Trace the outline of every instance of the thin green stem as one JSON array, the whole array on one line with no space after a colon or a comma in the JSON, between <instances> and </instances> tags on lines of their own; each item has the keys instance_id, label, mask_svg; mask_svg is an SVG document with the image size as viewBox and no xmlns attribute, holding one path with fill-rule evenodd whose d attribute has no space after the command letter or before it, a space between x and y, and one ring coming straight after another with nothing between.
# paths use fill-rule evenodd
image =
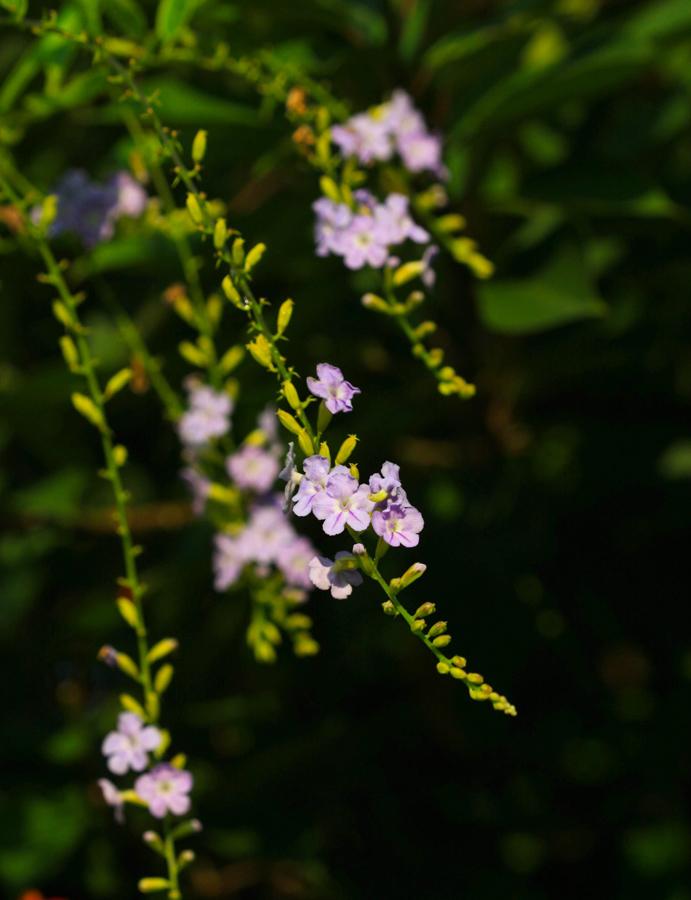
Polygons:
<instances>
[{"instance_id":1,"label":"thin green stem","mask_svg":"<svg viewBox=\"0 0 691 900\"><path fill-rule=\"evenodd\" d=\"M137 612L137 625L135 629L138 649L140 677L145 699L153 692L148 652L147 635L143 611L143 596L145 589L139 578L136 562L136 553L127 515L127 494L123 486L119 468L114 453L114 447L106 411L106 399L97 378L94 361L77 310L78 302L70 290L62 274L62 270L41 230L34 225L26 214L22 199L11 186L4 174L0 170L0 185L5 195L21 213L25 229L30 236L46 266L49 282L55 287L68 315L79 356L79 366L85 380L91 399L99 412L102 424L99 430L108 479L111 483L114 497L118 533L121 541L126 577Z\"/></svg>"}]
</instances>

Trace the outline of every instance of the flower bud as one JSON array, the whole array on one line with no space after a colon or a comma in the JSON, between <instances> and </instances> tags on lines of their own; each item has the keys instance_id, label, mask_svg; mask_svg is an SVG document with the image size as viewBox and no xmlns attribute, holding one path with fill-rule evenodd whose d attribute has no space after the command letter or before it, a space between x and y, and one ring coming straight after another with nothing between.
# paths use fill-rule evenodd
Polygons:
<instances>
[{"instance_id":1,"label":"flower bud","mask_svg":"<svg viewBox=\"0 0 691 900\"><path fill-rule=\"evenodd\" d=\"M444 351L440 348L432 348L429 352L429 361L430 365L436 368L442 363L444 355Z\"/></svg>"},{"instance_id":2,"label":"flower bud","mask_svg":"<svg viewBox=\"0 0 691 900\"><path fill-rule=\"evenodd\" d=\"M446 646L451 642L451 636L447 634L443 634L433 639L432 644L433 646L439 648Z\"/></svg>"},{"instance_id":3,"label":"flower bud","mask_svg":"<svg viewBox=\"0 0 691 900\"><path fill-rule=\"evenodd\" d=\"M397 612L395 607L391 600L387 600L382 604L382 608L385 614L392 616L396 616Z\"/></svg>"},{"instance_id":4,"label":"flower bud","mask_svg":"<svg viewBox=\"0 0 691 900\"><path fill-rule=\"evenodd\" d=\"M191 819L181 823L174 828L171 833L171 838L176 841L197 833L201 832L203 827L201 822L197 819Z\"/></svg>"},{"instance_id":5,"label":"flower bud","mask_svg":"<svg viewBox=\"0 0 691 900\"><path fill-rule=\"evenodd\" d=\"M266 249L266 245L262 243L259 243L252 248L247 254L245 261L245 270L250 271L261 259Z\"/></svg>"},{"instance_id":6,"label":"flower bud","mask_svg":"<svg viewBox=\"0 0 691 900\"><path fill-rule=\"evenodd\" d=\"M119 597L116 602L119 611L124 620L133 628L137 628L139 624L139 618L137 609L134 603L129 598L123 597Z\"/></svg>"},{"instance_id":7,"label":"flower bud","mask_svg":"<svg viewBox=\"0 0 691 900\"><path fill-rule=\"evenodd\" d=\"M158 853L163 855L165 852L163 842L161 838L156 832L150 830L145 832L142 836L143 839L146 844Z\"/></svg>"},{"instance_id":8,"label":"flower bud","mask_svg":"<svg viewBox=\"0 0 691 900\"><path fill-rule=\"evenodd\" d=\"M193 141L191 153L193 161L196 163L200 163L203 159L205 155L207 144L207 131L203 130L199 130L195 136Z\"/></svg>"},{"instance_id":9,"label":"flower bud","mask_svg":"<svg viewBox=\"0 0 691 900\"><path fill-rule=\"evenodd\" d=\"M124 709L130 712L134 712L138 715L145 721L149 718L141 704L128 694L121 694L119 699Z\"/></svg>"},{"instance_id":10,"label":"flower bud","mask_svg":"<svg viewBox=\"0 0 691 900\"><path fill-rule=\"evenodd\" d=\"M450 670L448 665L440 661L437 665L437 671L441 674L448 674Z\"/></svg>"},{"instance_id":11,"label":"flower bud","mask_svg":"<svg viewBox=\"0 0 691 900\"><path fill-rule=\"evenodd\" d=\"M414 618L421 618L425 616L434 614L436 608L434 604L430 602L426 602L420 606L414 614Z\"/></svg>"},{"instance_id":12,"label":"flower bud","mask_svg":"<svg viewBox=\"0 0 691 900\"><path fill-rule=\"evenodd\" d=\"M359 564L359 566L368 576L372 574L373 569L372 562L363 543L358 543L353 546L352 552Z\"/></svg>"},{"instance_id":13,"label":"flower bud","mask_svg":"<svg viewBox=\"0 0 691 900\"><path fill-rule=\"evenodd\" d=\"M216 222L214 230L213 239L214 246L216 250L223 250L228 235L227 224L225 218L219 218Z\"/></svg>"},{"instance_id":14,"label":"flower bud","mask_svg":"<svg viewBox=\"0 0 691 900\"><path fill-rule=\"evenodd\" d=\"M195 852L189 849L187 849L182 851L179 855L177 859L178 870L181 871L189 865L195 860Z\"/></svg>"},{"instance_id":15,"label":"flower bud","mask_svg":"<svg viewBox=\"0 0 691 900\"><path fill-rule=\"evenodd\" d=\"M405 308L406 312L411 312L423 303L425 299L425 295L420 291L413 291L407 298L405 302Z\"/></svg>"},{"instance_id":16,"label":"flower bud","mask_svg":"<svg viewBox=\"0 0 691 900\"><path fill-rule=\"evenodd\" d=\"M389 584L389 588L392 593L398 594L402 588L401 582L400 578L395 577L390 580Z\"/></svg>"},{"instance_id":17,"label":"flower bud","mask_svg":"<svg viewBox=\"0 0 691 900\"><path fill-rule=\"evenodd\" d=\"M456 666L462 669L466 666L467 662L465 658L456 654L452 659L452 663Z\"/></svg>"},{"instance_id":18,"label":"flower bud","mask_svg":"<svg viewBox=\"0 0 691 900\"><path fill-rule=\"evenodd\" d=\"M330 423L332 417L332 413L327 408L323 400L320 403L318 412L317 429L320 434L324 433Z\"/></svg>"},{"instance_id":19,"label":"flower bud","mask_svg":"<svg viewBox=\"0 0 691 900\"><path fill-rule=\"evenodd\" d=\"M244 241L242 238L238 238L233 242L232 249L232 257L234 265L238 268L242 267L245 260L244 245Z\"/></svg>"},{"instance_id":20,"label":"flower bud","mask_svg":"<svg viewBox=\"0 0 691 900\"><path fill-rule=\"evenodd\" d=\"M121 468L125 465L128 457L128 452L126 447L120 444L113 446L113 457L117 466Z\"/></svg>"},{"instance_id":21,"label":"flower bud","mask_svg":"<svg viewBox=\"0 0 691 900\"><path fill-rule=\"evenodd\" d=\"M421 261L409 262L404 264L395 271L392 279L394 286L399 286L404 284L421 274L426 267L425 263Z\"/></svg>"},{"instance_id":22,"label":"flower bud","mask_svg":"<svg viewBox=\"0 0 691 900\"><path fill-rule=\"evenodd\" d=\"M60 345L63 356L69 368L73 372L78 370L79 364L79 354L73 340L68 336L64 336L60 338Z\"/></svg>"},{"instance_id":23,"label":"flower bud","mask_svg":"<svg viewBox=\"0 0 691 900\"><path fill-rule=\"evenodd\" d=\"M140 679L139 669L134 661L126 654L118 652L116 655L116 665L123 673L136 680Z\"/></svg>"},{"instance_id":24,"label":"flower bud","mask_svg":"<svg viewBox=\"0 0 691 900\"><path fill-rule=\"evenodd\" d=\"M295 418L289 413L281 409L278 409L276 414L282 425L291 433L298 435L304 430Z\"/></svg>"},{"instance_id":25,"label":"flower bud","mask_svg":"<svg viewBox=\"0 0 691 900\"><path fill-rule=\"evenodd\" d=\"M110 645L105 645L98 651L98 659L113 668L117 666L117 651Z\"/></svg>"},{"instance_id":26,"label":"flower bud","mask_svg":"<svg viewBox=\"0 0 691 900\"><path fill-rule=\"evenodd\" d=\"M477 673L469 673L467 676L467 680L474 684L480 684L484 681L483 676Z\"/></svg>"},{"instance_id":27,"label":"flower bud","mask_svg":"<svg viewBox=\"0 0 691 900\"><path fill-rule=\"evenodd\" d=\"M253 341L247 344L246 347L257 363L271 371L275 371L272 360L270 344L263 334L258 334Z\"/></svg>"},{"instance_id":28,"label":"flower bud","mask_svg":"<svg viewBox=\"0 0 691 900\"><path fill-rule=\"evenodd\" d=\"M294 301L291 299L286 299L281 305L279 309L277 321L277 328L280 335L284 333L288 326L292 316L294 305Z\"/></svg>"},{"instance_id":29,"label":"flower bud","mask_svg":"<svg viewBox=\"0 0 691 900\"><path fill-rule=\"evenodd\" d=\"M52 194L46 196L43 202L39 224L40 228L45 230L52 224L56 217L57 213L57 196Z\"/></svg>"},{"instance_id":30,"label":"flower bud","mask_svg":"<svg viewBox=\"0 0 691 900\"><path fill-rule=\"evenodd\" d=\"M447 628L447 622L439 621L433 625L427 635L428 639L432 639L446 632Z\"/></svg>"},{"instance_id":31,"label":"flower bud","mask_svg":"<svg viewBox=\"0 0 691 900\"><path fill-rule=\"evenodd\" d=\"M185 768L187 761L186 754L179 753L174 756L171 760L171 764L175 767L181 770Z\"/></svg>"},{"instance_id":32,"label":"flower bud","mask_svg":"<svg viewBox=\"0 0 691 900\"><path fill-rule=\"evenodd\" d=\"M170 881L164 878L156 877L142 878L138 883L138 888L141 893L151 893L159 891L167 890L172 887Z\"/></svg>"},{"instance_id":33,"label":"flower bud","mask_svg":"<svg viewBox=\"0 0 691 900\"><path fill-rule=\"evenodd\" d=\"M349 458L355 449L358 439L356 435L349 435L342 444L337 454L335 461L336 465L344 464Z\"/></svg>"},{"instance_id":34,"label":"flower bud","mask_svg":"<svg viewBox=\"0 0 691 900\"><path fill-rule=\"evenodd\" d=\"M340 203L342 199L338 186L334 180L327 176L322 176L320 180L320 186L323 193L330 199L337 203Z\"/></svg>"},{"instance_id":35,"label":"flower bud","mask_svg":"<svg viewBox=\"0 0 691 900\"><path fill-rule=\"evenodd\" d=\"M331 464L331 454L329 446L326 442L320 442L319 454L327 459Z\"/></svg>"},{"instance_id":36,"label":"flower bud","mask_svg":"<svg viewBox=\"0 0 691 900\"><path fill-rule=\"evenodd\" d=\"M466 227L466 219L462 216L458 214L446 214L438 218L436 222L438 229L449 234L454 231L460 231Z\"/></svg>"},{"instance_id":37,"label":"flower bud","mask_svg":"<svg viewBox=\"0 0 691 900\"><path fill-rule=\"evenodd\" d=\"M385 314L390 314L391 309L384 299L372 293L366 293L361 299L361 303L365 308Z\"/></svg>"},{"instance_id":38,"label":"flower bud","mask_svg":"<svg viewBox=\"0 0 691 900\"><path fill-rule=\"evenodd\" d=\"M226 275L222 282L222 288L229 301L238 308L244 310L245 308L241 297L229 275Z\"/></svg>"},{"instance_id":39,"label":"flower bud","mask_svg":"<svg viewBox=\"0 0 691 900\"><path fill-rule=\"evenodd\" d=\"M371 502L378 503L383 501L387 499L389 493L383 489L378 492L374 494L369 494L368 498Z\"/></svg>"},{"instance_id":40,"label":"flower bud","mask_svg":"<svg viewBox=\"0 0 691 900\"><path fill-rule=\"evenodd\" d=\"M157 693L160 694L164 693L170 684L174 673L173 666L166 664L159 669L154 679L154 687Z\"/></svg>"},{"instance_id":41,"label":"flower bud","mask_svg":"<svg viewBox=\"0 0 691 900\"><path fill-rule=\"evenodd\" d=\"M479 701L483 701L488 699L488 695L484 694L481 690L477 689L470 689L469 692L471 699Z\"/></svg>"},{"instance_id":42,"label":"flower bud","mask_svg":"<svg viewBox=\"0 0 691 900\"><path fill-rule=\"evenodd\" d=\"M455 679L460 680L466 678L466 673L463 669L455 667L451 667L450 673Z\"/></svg>"},{"instance_id":43,"label":"flower bud","mask_svg":"<svg viewBox=\"0 0 691 900\"><path fill-rule=\"evenodd\" d=\"M415 329L414 334L415 338L419 341L423 340L423 339L436 331L437 327L436 323L429 321L424 321Z\"/></svg>"},{"instance_id":44,"label":"flower bud","mask_svg":"<svg viewBox=\"0 0 691 900\"><path fill-rule=\"evenodd\" d=\"M356 463L352 463L349 468L349 472L352 477L354 477L359 483L360 477L359 469Z\"/></svg>"},{"instance_id":45,"label":"flower bud","mask_svg":"<svg viewBox=\"0 0 691 900\"><path fill-rule=\"evenodd\" d=\"M400 577L401 589L407 588L409 586L422 576L426 570L426 565L421 563L415 563Z\"/></svg>"},{"instance_id":46,"label":"flower bud","mask_svg":"<svg viewBox=\"0 0 691 900\"><path fill-rule=\"evenodd\" d=\"M147 655L147 659L151 663L155 662L163 658L178 648L178 641L173 638L165 638L156 643L149 651Z\"/></svg>"},{"instance_id":47,"label":"flower bud","mask_svg":"<svg viewBox=\"0 0 691 900\"><path fill-rule=\"evenodd\" d=\"M188 193L186 201L186 207L191 219L195 225L202 225L204 218L199 201L196 195L192 193Z\"/></svg>"},{"instance_id":48,"label":"flower bud","mask_svg":"<svg viewBox=\"0 0 691 900\"><path fill-rule=\"evenodd\" d=\"M240 363L245 356L245 352L243 347L239 345L235 345L228 349L219 362L219 368L224 375L228 374L234 370Z\"/></svg>"},{"instance_id":49,"label":"flower bud","mask_svg":"<svg viewBox=\"0 0 691 900\"><path fill-rule=\"evenodd\" d=\"M410 627L412 632L416 634L421 634L426 627L426 621L423 619L417 619L412 623Z\"/></svg>"},{"instance_id":50,"label":"flower bud","mask_svg":"<svg viewBox=\"0 0 691 900\"><path fill-rule=\"evenodd\" d=\"M297 640L293 648L295 655L302 657L316 655L319 651L319 643L309 636L304 636Z\"/></svg>"},{"instance_id":51,"label":"flower bud","mask_svg":"<svg viewBox=\"0 0 691 900\"><path fill-rule=\"evenodd\" d=\"M314 445L306 430L303 427L298 434L298 442L300 447L306 456L312 456L314 453Z\"/></svg>"},{"instance_id":52,"label":"flower bud","mask_svg":"<svg viewBox=\"0 0 691 900\"><path fill-rule=\"evenodd\" d=\"M290 406L295 410L299 410L301 406L300 398L296 389L292 382L286 380L283 384L283 391L286 399Z\"/></svg>"}]
</instances>

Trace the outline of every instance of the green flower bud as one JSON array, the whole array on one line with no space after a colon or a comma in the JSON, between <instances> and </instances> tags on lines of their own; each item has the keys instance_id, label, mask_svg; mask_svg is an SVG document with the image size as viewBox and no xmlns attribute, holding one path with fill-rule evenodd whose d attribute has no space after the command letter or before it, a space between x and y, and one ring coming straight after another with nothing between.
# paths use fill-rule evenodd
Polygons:
<instances>
[{"instance_id":1,"label":"green flower bud","mask_svg":"<svg viewBox=\"0 0 691 900\"><path fill-rule=\"evenodd\" d=\"M439 621L433 625L427 635L428 638L431 639L443 634L447 629L447 622Z\"/></svg>"},{"instance_id":2,"label":"green flower bud","mask_svg":"<svg viewBox=\"0 0 691 900\"><path fill-rule=\"evenodd\" d=\"M451 642L451 636L447 634L443 634L433 639L432 644L433 646L439 648L446 646Z\"/></svg>"},{"instance_id":3,"label":"green flower bud","mask_svg":"<svg viewBox=\"0 0 691 900\"><path fill-rule=\"evenodd\" d=\"M330 423L333 414L326 408L324 401L321 401L319 406L317 424L317 429L320 434L324 433Z\"/></svg>"},{"instance_id":4,"label":"green flower bud","mask_svg":"<svg viewBox=\"0 0 691 900\"><path fill-rule=\"evenodd\" d=\"M295 418L289 413L280 409L277 412L277 416L282 425L291 433L299 435L302 430L304 430Z\"/></svg>"},{"instance_id":5,"label":"green flower bud","mask_svg":"<svg viewBox=\"0 0 691 900\"><path fill-rule=\"evenodd\" d=\"M426 570L426 565L421 563L415 563L402 575L400 580L402 589L406 588L409 586L422 576Z\"/></svg>"},{"instance_id":6,"label":"green flower bud","mask_svg":"<svg viewBox=\"0 0 691 900\"><path fill-rule=\"evenodd\" d=\"M297 390L291 381L285 381L283 384L283 390L285 398L291 407L295 410L299 410L301 407L301 402Z\"/></svg>"},{"instance_id":7,"label":"green flower bud","mask_svg":"<svg viewBox=\"0 0 691 900\"><path fill-rule=\"evenodd\" d=\"M229 301L238 308L244 310L245 308L243 301L230 276L226 275L222 282L222 288Z\"/></svg>"},{"instance_id":8,"label":"green flower bud","mask_svg":"<svg viewBox=\"0 0 691 900\"><path fill-rule=\"evenodd\" d=\"M437 610L434 604L430 602L426 602L418 608L414 615L414 618L421 618L425 616L432 615Z\"/></svg>"},{"instance_id":9,"label":"green flower bud","mask_svg":"<svg viewBox=\"0 0 691 900\"><path fill-rule=\"evenodd\" d=\"M232 256L233 262L237 268L241 268L245 262L244 241L242 238L238 238L233 242L232 251Z\"/></svg>"},{"instance_id":10,"label":"green flower bud","mask_svg":"<svg viewBox=\"0 0 691 900\"><path fill-rule=\"evenodd\" d=\"M286 299L281 305L278 312L277 325L279 335L283 334L287 328L291 319L294 306L294 303L292 299Z\"/></svg>"},{"instance_id":11,"label":"green flower bud","mask_svg":"<svg viewBox=\"0 0 691 900\"><path fill-rule=\"evenodd\" d=\"M171 887L171 883L166 879L158 877L142 878L138 883L138 889L143 893L151 893L159 891L167 890Z\"/></svg>"},{"instance_id":12,"label":"green flower bud","mask_svg":"<svg viewBox=\"0 0 691 900\"><path fill-rule=\"evenodd\" d=\"M331 464L331 454L329 446L326 442L320 442L319 454L327 459Z\"/></svg>"},{"instance_id":13,"label":"green flower bud","mask_svg":"<svg viewBox=\"0 0 691 900\"><path fill-rule=\"evenodd\" d=\"M191 154L192 158L195 163L200 163L203 159L205 155L207 144L207 132L204 130L199 130L195 136L193 141Z\"/></svg>"},{"instance_id":14,"label":"green flower bud","mask_svg":"<svg viewBox=\"0 0 691 900\"><path fill-rule=\"evenodd\" d=\"M397 612L395 607L391 600L387 600L382 604L382 608L385 614L391 616L396 616Z\"/></svg>"},{"instance_id":15,"label":"green flower bud","mask_svg":"<svg viewBox=\"0 0 691 900\"><path fill-rule=\"evenodd\" d=\"M303 427L298 434L298 442L300 447L307 457L314 454L314 445L306 430Z\"/></svg>"},{"instance_id":16,"label":"green flower bud","mask_svg":"<svg viewBox=\"0 0 691 900\"><path fill-rule=\"evenodd\" d=\"M195 225L202 225L204 218L199 201L196 195L192 193L188 193L186 201L186 207L192 221Z\"/></svg>"},{"instance_id":17,"label":"green flower bud","mask_svg":"<svg viewBox=\"0 0 691 900\"><path fill-rule=\"evenodd\" d=\"M438 664L437 662L437 671L441 674L448 674L449 672L449 666L443 662L439 662Z\"/></svg>"},{"instance_id":18,"label":"green flower bud","mask_svg":"<svg viewBox=\"0 0 691 900\"><path fill-rule=\"evenodd\" d=\"M412 623L410 627L412 632L416 634L422 633L426 627L426 621L423 619L417 619Z\"/></svg>"},{"instance_id":19,"label":"green flower bud","mask_svg":"<svg viewBox=\"0 0 691 900\"><path fill-rule=\"evenodd\" d=\"M214 230L213 241L215 249L220 251L224 248L228 233L226 220L220 217L216 222Z\"/></svg>"}]
</instances>

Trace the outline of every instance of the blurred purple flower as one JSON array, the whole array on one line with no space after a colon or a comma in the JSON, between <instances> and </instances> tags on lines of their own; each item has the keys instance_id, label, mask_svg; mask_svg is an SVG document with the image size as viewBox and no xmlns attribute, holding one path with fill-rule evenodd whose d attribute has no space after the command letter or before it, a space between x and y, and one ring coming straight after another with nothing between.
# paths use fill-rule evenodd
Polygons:
<instances>
[{"instance_id":1,"label":"blurred purple flower","mask_svg":"<svg viewBox=\"0 0 691 900\"><path fill-rule=\"evenodd\" d=\"M260 447L248 444L227 458L226 465L229 475L240 489L249 489L261 494L269 491L275 481L279 471L279 463L273 454Z\"/></svg>"},{"instance_id":2,"label":"blurred purple flower","mask_svg":"<svg viewBox=\"0 0 691 900\"><path fill-rule=\"evenodd\" d=\"M309 539L305 537L297 537L292 541L278 549L276 564L283 574L288 585L305 589L310 591L313 585L309 574L309 563L317 552Z\"/></svg>"},{"instance_id":3,"label":"blurred purple flower","mask_svg":"<svg viewBox=\"0 0 691 900\"><path fill-rule=\"evenodd\" d=\"M376 118L368 113L361 113L352 117L343 125L336 125L331 128L331 138L345 157L356 156L361 163L368 164L375 160L384 161L389 160L393 154L393 146L389 129L384 121Z\"/></svg>"},{"instance_id":4,"label":"blurred purple flower","mask_svg":"<svg viewBox=\"0 0 691 900\"><path fill-rule=\"evenodd\" d=\"M162 819L169 811L175 815L183 815L189 811L191 803L188 795L193 786L193 777L188 771L178 769L171 764L163 762L154 766L150 772L139 777L135 782L134 789L138 796L147 803L150 812L154 817Z\"/></svg>"},{"instance_id":5,"label":"blurred purple flower","mask_svg":"<svg viewBox=\"0 0 691 900\"><path fill-rule=\"evenodd\" d=\"M235 407L231 398L226 392L217 392L210 387L205 385L192 386L189 393L189 408L183 415L178 423L178 432L182 443L188 447L199 447L208 443L211 439L222 437L230 430L230 415Z\"/></svg>"},{"instance_id":6,"label":"blurred purple flower","mask_svg":"<svg viewBox=\"0 0 691 900\"><path fill-rule=\"evenodd\" d=\"M107 779L99 779L97 783L101 789L106 804L114 809L114 818L120 824L124 824L124 801L121 793L113 783Z\"/></svg>"},{"instance_id":7,"label":"blurred purple flower","mask_svg":"<svg viewBox=\"0 0 691 900\"><path fill-rule=\"evenodd\" d=\"M388 249L380 234L375 220L372 215L355 215L346 230L341 233L340 252L343 256L346 267L355 270L367 265L373 268L381 268L386 262L388 255Z\"/></svg>"},{"instance_id":8,"label":"blurred purple flower","mask_svg":"<svg viewBox=\"0 0 691 900\"><path fill-rule=\"evenodd\" d=\"M148 752L157 749L161 742L162 738L161 732L154 726L144 726L142 719L134 712L124 712L119 715L117 731L110 732L104 740L102 746L102 752L108 758L107 765L112 773L122 775L131 769L135 771L143 771L148 765Z\"/></svg>"},{"instance_id":9,"label":"blurred purple flower","mask_svg":"<svg viewBox=\"0 0 691 900\"><path fill-rule=\"evenodd\" d=\"M216 591L223 592L238 580L244 566L248 560L245 543L242 533L234 535L219 533L214 536L214 543L215 547L213 559L214 581L214 587Z\"/></svg>"},{"instance_id":10,"label":"blurred purple flower","mask_svg":"<svg viewBox=\"0 0 691 900\"><path fill-rule=\"evenodd\" d=\"M418 243L426 243L430 238L429 233L415 223L409 213L409 198L402 194L393 193L388 195L385 202L377 206L374 212L378 238L387 246L403 243L408 238Z\"/></svg>"},{"instance_id":11,"label":"blurred purple flower","mask_svg":"<svg viewBox=\"0 0 691 900\"><path fill-rule=\"evenodd\" d=\"M191 495L191 503L193 514L198 517L203 515L209 495L212 481L190 466L180 470L180 477L185 483Z\"/></svg>"}]
</instances>

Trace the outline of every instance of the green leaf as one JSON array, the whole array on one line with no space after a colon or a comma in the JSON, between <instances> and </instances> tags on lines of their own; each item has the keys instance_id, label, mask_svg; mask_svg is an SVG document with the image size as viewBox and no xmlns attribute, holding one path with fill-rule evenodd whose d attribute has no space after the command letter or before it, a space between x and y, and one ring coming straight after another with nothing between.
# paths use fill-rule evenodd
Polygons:
<instances>
[{"instance_id":1,"label":"green leaf","mask_svg":"<svg viewBox=\"0 0 691 900\"><path fill-rule=\"evenodd\" d=\"M670 36L683 37L683 32L691 30L691 3L687 0L660 0L660 2L648 4L630 19L623 29L625 34L634 38L649 41L666 38Z\"/></svg>"},{"instance_id":2,"label":"green leaf","mask_svg":"<svg viewBox=\"0 0 691 900\"><path fill-rule=\"evenodd\" d=\"M104 10L105 16L125 35L138 39L142 38L147 34L148 26L146 14L135 0L107 0Z\"/></svg>"},{"instance_id":3,"label":"green leaf","mask_svg":"<svg viewBox=\"0 0 691 900\"><path fill-rule=\"evenodd\" d=\"M536 333L583 319L603 317L608 309L590 285L581 254L572 245L565 245L542 271L531 277L522 279L486 281L477 285L478 310L480 318L489 329L498 333L514 335Z\"/></svg>"},{"instance_id":4,"label":"green leaf","mask_svg":"<svg viewBox=\"0 0 691 900\"><path fill-rule=\"evenodd\" d=\"M155 27L156 35L163 41L171 41L177 36L181 29L187 25L198 5L198 0L160 0L156 14Z\"/></svg>"},{"instance_id":5,"label":"green leaf","mask_svg":"<svg viewBox=\"0 0 691 900\"><path fill-rule=\"evenodd\" d=\"M406 13L402 24L398 47L399 57L408 63L414 59L424 38L431 9L431 0L417 0Z\"/></svg>"},{"instance_id":6,"label":"green leaf","mask_svg":"<svg viewBox=\"0 0 691 900\"><path fill-rule=\"evenodd\" d=\"M449 64L463 59L483 49L501 36L502 30L497 27L486 27L469 32L457 34L445 35L430 48L424 56L424 66L433 72Z\"/></svg>"}]
</instances>

